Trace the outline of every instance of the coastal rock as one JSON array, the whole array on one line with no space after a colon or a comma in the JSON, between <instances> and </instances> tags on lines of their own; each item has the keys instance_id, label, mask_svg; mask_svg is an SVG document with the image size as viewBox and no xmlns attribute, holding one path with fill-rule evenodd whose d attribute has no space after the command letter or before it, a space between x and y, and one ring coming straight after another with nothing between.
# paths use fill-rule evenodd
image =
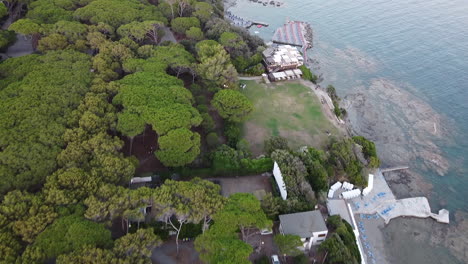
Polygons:
<instances>
[{"instance_id":1,"label":"coastal rock","mask_svg":"<svg viewBox=\"0 0 468 264\"><path fill-rule=\"evenodd\" d=\"M442 176L446 174L449 168L449 162L443 157L441 149L432 142L436 140L444 140L448 132L444 128L444 118L440 115L428 104L419 98L386 79L373 79L369 86L360 86L355 88L355 93L346 95L344 105L348 113L348 117L353 131L376 142L379 156L384 165L406 164L417 159L422 160L421 169L435 171ZM414 165L409 163L410 167Z\"/></svg>"},{"instance_id":2,"label":"coastal rock","mask_svg":"<svg viewBox=\"0 0 468 264\"><path fill-rule=\"evenodd\" d=\"M361 69L369 73L377 71L378 67L378 65L377 61L373 58L369 56L362 51L356 48L352 47L348 47L345 49L335 49L335 57L341 60L343 60L354 65L355 65Z\"/></svg>"}]
</instances>

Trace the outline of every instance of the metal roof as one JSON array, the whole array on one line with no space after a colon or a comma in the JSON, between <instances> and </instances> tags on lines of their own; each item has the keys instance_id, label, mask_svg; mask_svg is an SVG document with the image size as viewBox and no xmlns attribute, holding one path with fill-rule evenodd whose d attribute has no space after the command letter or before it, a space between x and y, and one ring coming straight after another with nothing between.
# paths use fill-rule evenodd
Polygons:
<instances>
[{"instance_id":1,"label":"metal roof","mask_svg":"<svg viewBox=\"0 0 468 264\"><path fill-rule=\"evenodd\" d=\"M312 237L314 232L320 232L328 230L325 223L320 211L316 210L312 211L283 215L279 215L280 220L283 233L286 234L298 235L302 238Z\"/></svg>"}]
</instances>

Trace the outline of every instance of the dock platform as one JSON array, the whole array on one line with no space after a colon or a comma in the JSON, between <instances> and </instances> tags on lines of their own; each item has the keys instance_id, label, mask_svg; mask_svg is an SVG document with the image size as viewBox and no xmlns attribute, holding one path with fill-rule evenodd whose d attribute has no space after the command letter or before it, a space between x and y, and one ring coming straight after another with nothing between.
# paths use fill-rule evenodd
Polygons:
<instances>
[{"instance_id":1,"label":"dock platform","mask_svg":"<svg viewBox=\"0 0 468 264\"><path fill-rule=\"evenodd\" d=\"M364 197L360 197L350 200L350 202L353 207L353 211L357 214L371 215L378 214L384 221L387 224L393 219L400 217L411 217L426 218L430 217L440 223L449 223L449 212L444 209L440 210L438 214L432 212L428 201L426 197L417 197L402 199L396 199L393 193L390 189L380 169L374 176L374 187L370 194Z\"/></svg>"},{"instance_id":2,"label":"dock platform","mask_svg":"<svg viewBox=\"0 0 468 264\"><path fill-rule=\"evenodd\" d=\"M279 44L284 44L301 47L312 48L312 30L309 24L305 22L297 21L287 21L283 26L278 28L275 32L272 38L272 42Z\"/></svg>"},{"instance_id":3,"label":"dock platform","mask_svg":"<svg viewBox=\"0 0 468 264\"><path fill-rule=\"evenodd\" d=\"M243 18L235 15L229 11L226 11L225 14L225 18L233 25L240 27L249 28L253 26L259 25L263 27L268 27L269 25L268 23L260 21L256 21Z\"/></svg>"}]
</instances>

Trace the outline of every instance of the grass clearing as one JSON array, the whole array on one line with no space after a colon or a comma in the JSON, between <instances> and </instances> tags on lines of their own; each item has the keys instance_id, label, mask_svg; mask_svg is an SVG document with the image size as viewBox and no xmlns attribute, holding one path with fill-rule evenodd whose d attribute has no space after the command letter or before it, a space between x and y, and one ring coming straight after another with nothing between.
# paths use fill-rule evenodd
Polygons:
<instances>
[{"instance_id":1,"label":"grass clearing","mask_svg":"<svg viewBox=\"0 0 468 264\"><path fill-rule=\"evenodd\" d=\"M291 147L296 148L306 145L321 148L327 144L329 137L326 132L328 131L334 136L339 136L339 131L327 118L322 111L322 105L320 101L311 89L297 82L291 81L282 83L268 84L259 83L255 81L241 81L248 86L242 91L253 103L255 108L248 120L244 123L243 132L243 137L250 142L252 150L255 155L260 155L263 151L264 140L272 136L276 136L280 135L288 139Z\"/></svg>"}]
</instances>

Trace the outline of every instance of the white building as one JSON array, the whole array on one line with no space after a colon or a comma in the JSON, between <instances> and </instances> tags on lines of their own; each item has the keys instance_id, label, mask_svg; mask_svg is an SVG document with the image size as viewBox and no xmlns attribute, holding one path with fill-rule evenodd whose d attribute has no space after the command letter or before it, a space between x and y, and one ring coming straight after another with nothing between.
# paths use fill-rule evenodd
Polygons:
<instances>
[{"instance_id":1,"label":"white building","mask_svg":"<svg viewBox=\"0 0 468 264\"><path fill-rule=\"evenodd\" d=\"M319 244L325 240L328 232L325 222L319 210L314 210L316 211L311 211L291 214L279 215L280 223L279 231L284 234L298 235L303 243L303 249L308 250L310 249L312 245L316 245Z\"/></svg>"}]
</instances>

